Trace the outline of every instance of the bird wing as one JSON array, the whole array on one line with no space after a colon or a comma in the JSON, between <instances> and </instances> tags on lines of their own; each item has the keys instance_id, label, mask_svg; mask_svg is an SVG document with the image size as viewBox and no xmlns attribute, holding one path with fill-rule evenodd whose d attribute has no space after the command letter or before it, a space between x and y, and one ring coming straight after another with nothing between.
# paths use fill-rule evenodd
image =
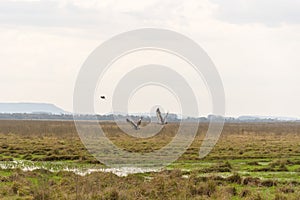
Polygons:
<instances>
[{"instance_id":1,"label":"bird wing","mask_svg":"<svg viewBox=\"0 0 300 200\"><path fill-rule=\"evenodd\" d=\"M140 126L142 121L142 117L138 120L137 125L138 126Z\"/></svg>"},{"instance_id":2,"label":"bird wing","mask_svg":"<svg viewBox=\"0 0 300 200\"><path fill-rule=\"evenodd\" d=\"M162 125L163 123L163 119L161 115L161 113L158 107L156 111L156 112L158 120L159 120Z\"/></svg>"},{"instance_id":3,"label":"bird wing","mask_svg":"<svg viewBox=\"0 0 300 200\"><path fill-rule=\"evenodd\" d=\"M137 129L137 125L131 120L130 119L126 119L127 122L132 125L133 128Z\"/></svg>"},{"instance_id":4,"label":"bird wing","mask_svg":"<svg viewBox=\"0 0 300 200\"><path fill-rule=\"evenodd\" d=\"M169 113L167 112L164 118L164 123L168 122L167 121L167 118Z\"/></svg>"}]
</instances>

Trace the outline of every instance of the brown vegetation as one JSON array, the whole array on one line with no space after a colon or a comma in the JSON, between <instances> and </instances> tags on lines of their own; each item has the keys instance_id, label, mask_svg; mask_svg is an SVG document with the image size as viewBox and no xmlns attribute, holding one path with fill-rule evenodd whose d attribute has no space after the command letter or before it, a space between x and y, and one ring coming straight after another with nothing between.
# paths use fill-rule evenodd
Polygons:
<instances>
[{"instance_id":1,"label":"brown vegetation","mask_svg":"<svg viewBox=\"0 0 300 200\"><path fill-rule=\"evenodd\" d=\"M198 152L208 127L208 123L201 123L196 137L192 144L176 163L171 166L171 170L167 170L157 173L136 174L125 177L119 177L110 173L95 173L85 176L79 176L69 172L57 172L53 173L46 170L36 170L32 172L23 172L17 169L13 170L0 169L0 199L140 199L245 199L296 199L300 196L299 172L300 166L300 123L226 123L221 138L210 154L206 158L199 160ZM29 160L36 162L43 161L58 161L82 164L100 164L86 149L77 134L73 121L6 121L2 120L0 124L0 161ZM158 135L150 138L138 139L125 134L112 122L102 122L103 129L106 134L117 146L131 152L149 152L162 147L168 143L175 135L179 125L175 123L167 124Z\"/></svg>"}]
</instances>

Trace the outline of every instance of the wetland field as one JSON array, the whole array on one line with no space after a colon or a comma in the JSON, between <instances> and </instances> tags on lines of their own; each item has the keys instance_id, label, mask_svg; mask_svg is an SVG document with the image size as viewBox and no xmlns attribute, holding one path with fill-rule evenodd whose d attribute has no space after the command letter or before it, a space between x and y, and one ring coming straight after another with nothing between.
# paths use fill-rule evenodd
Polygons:
<instances>
[{"instance_id":1,"label":"wetland field","mask_svg":"<svg viewBox=\"0 0 300 200\"><path fill-rule=\"evenodd\" d=\"M178 160L159 171L152 169L144 170L130 167L120 169L108 168L90 154L82 143L78 135L73 121L46 121L24 120L0 120L0 199L76 199L80 200L91 199L190 199L270 199L274 200L295 199L300 199L300 123L294 122L250 123L226 123L219 141L209 155L200 160L198 155L200 147L208 127L208 123L200 123L198 132L192 144ZM135 138L125 134L112 122L101 122L105 134L115 145L129 152L147 153L161 148L170 142L176 133L179 123L168 123L156 136L149 138Z\"/></svg>"}]
</instances>

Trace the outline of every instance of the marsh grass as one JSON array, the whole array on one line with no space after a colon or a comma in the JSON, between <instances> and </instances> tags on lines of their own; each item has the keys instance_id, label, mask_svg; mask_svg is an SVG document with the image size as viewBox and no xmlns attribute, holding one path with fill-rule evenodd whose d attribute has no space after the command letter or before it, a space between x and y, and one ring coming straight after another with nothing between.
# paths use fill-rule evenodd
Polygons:
<instances>
[{"instance_id":1,"label":"marsh grass","mask_svg":"<svg viewBox=\"0 0 300 200\"><path fill-rule=\"evenodd\" d=\"M97 167L105 167L88 152L78 136L73 122L67 121L0 121L0 162L9 166L17 162L25 164L7 169L0 169L0 199L142 199L297 199L300 195L300 123L227 123L217 144L209 155L203 159L199 159L198 152L208 127L208 123L200 123L198 132L193 143L179 159L161 172L153 172L129 175L125 177L119 177L111 173L94 172L81 177L72 172L60 171L67 167L71 169L77 169ZM160 148L169 143L175 135L179 125L175 123L171 123L164 127L158 135L148 138L140 139L124 134L113 122L101 122L104 132L115 145L130 152L150 152ZM35 166L36 170L26 172L19 170L25 167Z\"/></svg>"}]
</instances>

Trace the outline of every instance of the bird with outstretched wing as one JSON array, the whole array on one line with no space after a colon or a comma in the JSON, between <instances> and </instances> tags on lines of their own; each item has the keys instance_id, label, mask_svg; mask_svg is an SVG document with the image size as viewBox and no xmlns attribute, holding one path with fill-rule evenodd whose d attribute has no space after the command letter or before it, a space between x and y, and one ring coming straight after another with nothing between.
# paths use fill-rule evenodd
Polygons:
<instances>
[{"instance_id":1,"label":"bird with outstretched wing","mask_svg":"<svg viewBox=\"0 0 300 200\"><path fill-rule=\"evenodd\" d=\"M167 124L167 118L168 114L167 112L164 118L163 118L159 108L157 108L156 113L159 123L159 124L163 125Z\"/></svg>"},{"instance_id":2,"label":"bird with outstretched wing","mask_svg":"<svg viewBox=\"0 0 300 200\"><path fill-rule=\"evenodd\" d=\"M127 118L126 121L136 130L140 129L139 126L140 126L142 121L142 116L136 123L132 120Z\"/></svg>"}]
</instances>

